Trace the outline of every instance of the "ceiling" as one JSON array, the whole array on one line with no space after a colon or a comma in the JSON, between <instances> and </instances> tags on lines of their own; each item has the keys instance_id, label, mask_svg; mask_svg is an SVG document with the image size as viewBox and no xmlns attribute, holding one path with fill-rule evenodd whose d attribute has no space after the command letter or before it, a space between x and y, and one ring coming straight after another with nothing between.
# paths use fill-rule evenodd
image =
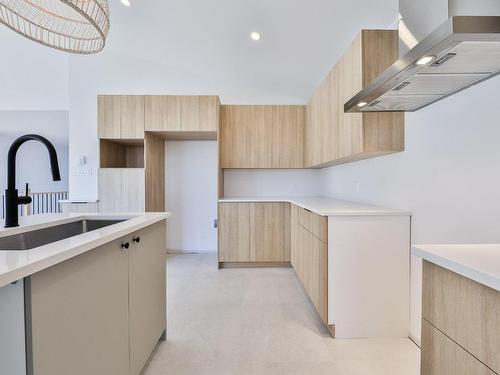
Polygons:
<instances>
[{"instance_id":1,"label":"ceiling","mask_svg":"<svg viewBox=\"0 0 500 375\"><path fill-rule=\"evenodd\" d=\"M220 95L223 102L230 103L289 102L304 103L324 77L361 28L385 28L394 23L397 15L398 0L256 0L252 1L236 0L185 0L181 1L163 0L131 0L132 7L123 7L119 0L110 0L111 28L106 48L102 54L90 57L72 57L70 71L79 86L87 84L83 78L78 80L83 68L98 71L94 79L102 81L100 91L113 90L117 84L108 76L120 73L121 79L125 76L132 80L140 79L143 86L160 86L171 93L212 93ZM249 35L252 30L263 34L260 42L252 42ZM141 88L141 83L137 82L129 87ZM147 76L154 71L155 79Z\"/></svg>"}]
</instances>

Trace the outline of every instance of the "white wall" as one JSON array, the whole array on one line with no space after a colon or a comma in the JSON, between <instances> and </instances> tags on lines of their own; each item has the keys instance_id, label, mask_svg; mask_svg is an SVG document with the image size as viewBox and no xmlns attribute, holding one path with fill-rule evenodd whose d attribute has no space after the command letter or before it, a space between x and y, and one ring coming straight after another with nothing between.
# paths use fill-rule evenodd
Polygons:
<instances>
[{"instance_id":1,"label":"white wall","mask_svg":"<svg viewBox=\"0 0 500 375\"><path fill-rule=\"evenodd\" d=\"M500 157L500 107L498 101L498 93L500 89L500 76L418 111L406 115L406 152L328 168L322 171L324 195L404 209L412 212L412 244L432 243L498 243L500 239L500 168L498 164ZM420 314L421 264L414 259L412 286L412 336L418 338L420 334Z\"/></svg>"},{"instance_id":2,"label":"white wall","mask_svg":"<svg viewBox=\"0 0 500 375\"><path fill-rule=\"evenodd\" d=\"M21 146L17 154L16 185L20 191L24 191L24 184L29 181L31 190L35 192L68 191L68 159L69 155L68 146L68 130L69 126L68 113L63 111L58 112L44 111L0 112L0 164L0 195L6 189L7 157L8 150L12 142L18 137L25 134L33 133L45 136L53 143L57 151L61 176L61 181L57 182L52 181L49 158L46 148L39 142L30 141Z\"/></svg>"},{"instance_id":3,"label":"white wall","mask_svg":"<svg viewBox=\"0 0 500 375\"><path fill-rule=\"evenodd\" d=\"M217 217L217 149L215 141L168 141L166 145L166 209L173 214L167 221L167 247L170 251L193 252L217 252L217 229L212 225Z\"/></svg>"},{"instance_id":4,"label":"white wall","mask_svg":"<svg viewBox=\"0 0 500 375\"><path fill-rule=\"evenodd\" d=\"M61 111L57 112L47 111L0 111L0 195L4 194L7 182L7 156L9 147L16 138L22 135L33 133L44 136L53 143L57 151L61 177L61 181L56 182L52 180L48 151L40 142L30 141L22 145L17 154L16 162L16 186L20 193L25 191L25 183L28 182L32 192L59 192L68 191L68 160L69 156L68 141L68 131L69 127L68 112ZM0 217L3 216L3 206L0 204Z\"/></svg>"},{"instance_id":5,"label":"white wall","mask_svg":"<svg viewBox=\"0 0 500 375\"><path fill-rule=\"evenodd\" d=\"M323 194L320 170L290 169L274 170L270 169L266 170L250 169L237 169L233 170L225 170L224 177L224 197L240 197L251 196L262 197L285 196L317 196Z\"/></svg>"},{"instance_id":6,"label":"white wall","mask_svg":"<svg viewBox=\"0 0 500 375\"><path fill-rule=\"evenodd\" d=\"M37 111L44 110L65 110L69 109L68 82L69 71L68 66L68 55L33 42L21 36L1 24L0 31L1 59L0 80L0 110L12 111L33 110Z\"/></svg>"},{"instance_id":7,"label":"white wall","mask_svg":"<svg viewBox=\"0 0 500 375\"><path fill-rule=\"evenodd\" d=\"M370 28L388 25L397 16L398 0L383 0L374 4L372 0L341 1L309 0L283 0L247 2L228 0L186 0L178 2L151 1L135 1L132 7L123 7L119 1L110 2L111 28L106 47L102 53L91 56L71 56L69 62L70 130L71 166L70 198L77 200L93 200L97 198L98 146L96 128L96 95L101 94L124 94L219 95L224 103L273 104L304 104L332 66L362 27ZM79 156L87 156L91 174L86 177L73 174ZM259 30L263 37L260 43L253 43L248 36L253 29Z\"/></svg>"}]
</instances>

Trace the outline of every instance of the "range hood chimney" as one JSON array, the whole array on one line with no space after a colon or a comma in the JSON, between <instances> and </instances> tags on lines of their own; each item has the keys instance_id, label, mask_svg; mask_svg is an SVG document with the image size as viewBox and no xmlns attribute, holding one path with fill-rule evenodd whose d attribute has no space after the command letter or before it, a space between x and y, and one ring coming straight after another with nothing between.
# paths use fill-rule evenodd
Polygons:
<instances>
[{"instance_id":1,"label":"range hood chimney","mask_svg":"<svg viewBox=\"0 0 500 375\"><path fill-rule=\"evenodd\" d=\"M398 112L415 111L494 76L500 72L500 0L400 0L400 19L399 26L400 48L400 58L370 84L347 102L344 106L345 112Z\"/></svg>"}]
</instances>

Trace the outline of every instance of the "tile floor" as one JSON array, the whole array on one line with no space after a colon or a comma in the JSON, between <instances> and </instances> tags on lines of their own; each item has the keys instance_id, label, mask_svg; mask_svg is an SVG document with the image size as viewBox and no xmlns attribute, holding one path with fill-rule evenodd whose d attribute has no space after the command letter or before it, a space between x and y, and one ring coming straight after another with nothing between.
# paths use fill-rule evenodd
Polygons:
<instances>
[{"instance_id":1,"label":"tile floor","mask_svg":"<svg viewBox=\"0 0 500 375\"><path fill-rule=\"evenodd\" d=\"M292 269L288 268L230 269L217 270L216 254L202 255L170 255L167 262L167 302L168 318L167 341L159 344L144 371L144 375L192 374L243 375L250 374L323 375L418 375L420 351L409 339L377 339L333 340L329 338L303 291Z\"/></svg>"}]
</instances>

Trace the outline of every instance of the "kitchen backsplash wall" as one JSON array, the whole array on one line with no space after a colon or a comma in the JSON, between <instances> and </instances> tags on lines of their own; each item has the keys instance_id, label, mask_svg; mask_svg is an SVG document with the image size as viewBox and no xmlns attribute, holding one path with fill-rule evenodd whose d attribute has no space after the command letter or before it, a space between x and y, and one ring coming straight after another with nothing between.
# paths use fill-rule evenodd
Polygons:
<instances>
[{"instance_id":1,"label":"kitchen backsplash wall","mask_svg":"<svg viewBox=\"0 0 500 375\"><path fill-rule=\"evenodd\" d=\"M266 196L314 196L321 195L322 191L321 181L321 175L319 170L301 170L297 169L285 170L275 170L238 169L234 170L226 170L224 175L225 179L224 192L224 197L234 197L255 196L259 197Z\"/></svg>"}]
</instances>

